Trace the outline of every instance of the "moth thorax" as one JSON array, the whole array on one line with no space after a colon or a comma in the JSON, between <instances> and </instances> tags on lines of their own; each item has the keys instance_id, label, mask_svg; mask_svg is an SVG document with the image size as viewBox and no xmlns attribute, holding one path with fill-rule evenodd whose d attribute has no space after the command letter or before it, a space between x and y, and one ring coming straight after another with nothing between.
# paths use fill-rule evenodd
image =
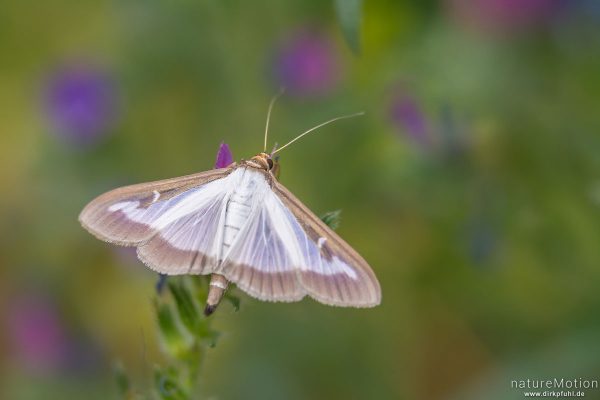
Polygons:
<instances>
[{"instance_id":1,"label":"moth thorax","mask_svg":"<svg viewBox=\"0 0 600 400\"><path fill-rule=\"evenodd\" d=\"M270 165L270 162L269 164L270 157L268 154L264 153L260 153L252 158L247 162L251 165L261 169L267 170L267 171L271 169L272 165L272 160Z\"/></svg>"}]
</instances>

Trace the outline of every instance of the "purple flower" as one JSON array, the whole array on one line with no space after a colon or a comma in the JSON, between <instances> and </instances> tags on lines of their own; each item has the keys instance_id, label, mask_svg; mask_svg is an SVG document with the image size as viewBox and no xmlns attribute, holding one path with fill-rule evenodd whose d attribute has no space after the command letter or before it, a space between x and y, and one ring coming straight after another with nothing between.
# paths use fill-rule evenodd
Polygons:
<instances>
[{"instance_id":1,"label":"purple flower","mask_svg":"<svg viewBox=\"0 0 600 400\"><path fill-rule=\"evenodd\" d=\"M280 49L277 54L275 62L275 73L279 84L287 89L290 94L301 96L322 95L331 91L338 84L341 72L336 49L328 37L313 32L303 31L289 38Z\"/></svg>"},{"instance_id":2,"label":"purple flower","mask_svg":"<svg viewBox=\"0 0 600 400\"><path fill-rule=\"evenodd\" d=\"M12 304L8 314L7 329L9 337L12 342L12 349L25 367L43 372L54 370L58 367L64 366L67 358L68 342L57 311L50 300L38 295L28 295L16 299Z\"/></svg>"},{"instance_id":3,"label":"purple flower","mask_svg":"<svg viewBox=\"0 0 600 400\"><path fill-rule=\"evenodd\" d=\"M73 144L84 145L94 143L107 134L114 123L117 116L117 96L114 82L104 70L90 65L76 64L62 67L49 79L45 92L45 108L57 134Z\"/></svg>"},{"instance_id":4,"label":"purple flower","mask_svg":"<svg viewBox=\"0 0 600 400\"><path fill-rule=\"evenodd\" d=\"M430 134L427 120L423 112L416 99L405 91L400 91L393 96L390 104L389 113L391 121L398 127L407 134L409 138L421 146L427 148L430 144Z\"/></svg>"},{"instance_id":5,"label":"purple flower","mask_svg":"<svg viewBox=\"0 0 600 400\"><path fill-rule=\"evenodd\" d=\"M233 161L233 157L228 145L226 143L222 142L217 153L215 165L216 169L220 168L224 168L230 165Z\"/></svg>"},{"instance_id":6,"label":"purple flower","mask_svg":"<svg viewBox=\"0 0 600 400\"><path fill-rule=\"evenodd\" d=\"M541 24L552 19L567 2L554 0L478 0L474 1L468 0L449 0L449 11L455 16L461 25L467 25L480 31L510 33L518 32Z\"/></svg>"}]
</instances>

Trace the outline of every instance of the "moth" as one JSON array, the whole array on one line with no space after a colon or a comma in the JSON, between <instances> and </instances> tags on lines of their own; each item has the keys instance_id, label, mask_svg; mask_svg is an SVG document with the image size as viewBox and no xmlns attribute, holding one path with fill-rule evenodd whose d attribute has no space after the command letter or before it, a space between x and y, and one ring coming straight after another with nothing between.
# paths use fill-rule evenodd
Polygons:
<instances>
[{"instance_id":1,"label":"moth","mask_svg":"<svg viewBox=\"0 0 600 400\"><path fill-rule=\"evenodd\" d=\"M324 223L275 178L273 156L295 141L321 126L356 114L335 118L310 129L270 154L262 152L251 158L222 168L180 177L118 188L98 196L84 208L79 217L81 225L100 240L120 245L137 247L138 258L152 270L168 275L194 274L211 275L205 311L208 316L214 312L230 282L251 296L264 301L285 302L297 301L308 295L323 304L348 307L374 307L382 301L380 285L371 268L359 254ZM265 131L265 150L270 116L275 97L269 106Z\"/></svg>"}]
</instances>

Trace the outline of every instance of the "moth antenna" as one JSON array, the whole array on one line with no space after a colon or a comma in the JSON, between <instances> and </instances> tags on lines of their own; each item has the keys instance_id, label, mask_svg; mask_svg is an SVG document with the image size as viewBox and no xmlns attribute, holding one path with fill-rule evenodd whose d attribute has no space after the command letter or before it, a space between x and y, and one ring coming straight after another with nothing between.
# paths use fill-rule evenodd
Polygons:
<instances>
[{"instance_id":1,"label":"moth antenna","mask_svg":"<svg viewBox=\"0 0 600 400\"><path fill-rule=\"evenodd\" d=\"M351 118L364 115L366 112L358 112L358 113L337 117L324 122L304 132L296 137L286 144L279 148L273 151L271 155L279 152L302 137L311 132L319 128L336 121L343 119Z\"/></svg>"},{"instance_id":2,"label":"moth antenna","mask_svg":"<svg viewBox=\"0 0 600 400\"><path fill-rule=\"evenodd\" d=\"M266 152L267 146L267 142L268 132L270 120L272 109L277 99L285 92L285 88L283 87L282 87L279 92L279 93L272 97L272 98L269 105L268 110L266 121L264 140L264 145L263 152Z\"/></svg>"}]
</instances>

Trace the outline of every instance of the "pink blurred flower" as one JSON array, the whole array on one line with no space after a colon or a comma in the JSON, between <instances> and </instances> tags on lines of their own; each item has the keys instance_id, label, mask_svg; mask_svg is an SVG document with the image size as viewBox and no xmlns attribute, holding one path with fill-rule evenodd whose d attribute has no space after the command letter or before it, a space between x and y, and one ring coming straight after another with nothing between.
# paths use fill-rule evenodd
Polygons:
<instances>
[{"instance_id":1,"label":"pink blurred flower","mask_svg":"<svg viewBox=\"0 0 600 400\"><path fill-rule=\"evenodd\" d=\"M389 107L389 115L393 124L409 137L409 139L423 147L427 147L431 144L430 131L429 125L426 117L422 109L417 100L413 95L406 91L401 89L396 92L392 97Z\"/></svg>"},{"instance_id":2,"label":"pink blurred flower","mask_svg":"<svg viewBox=\"0 0 600 400\"><path fill-rule=\"evenodd\" d=\"M447 0L449 13L461 24L480 31L495 33L512 33L522 31L550 21L565 4L565 1L555 0Z\"/></svg>"},{"instance_id":3,"label":"pink blurred flower","mask_svg":"<svg viewBox=\"0 0 600 400\"><path fill-rule=\"evenodd\" d=\"M334 89L339 82L341 71L338 53L330 38L320 33L310 32L305 30L295 34L288 39L279 50L276 56L274 68L279 85L285 87L290 95L304 96L323 95Z\"/></svg>"},{"instance_id":4,"label":"pink blurred flower","mask_svg":"<svg viewBox=\"0 0 600 400\"><path fill-rule=\"evenodd\" d=\"M117 117L117 96L115 84L107 72L100 67L79 63L77 64L63 66L49 78L45 88L44 99L46 111L56 134L73 144L80 145L88 145L96 142L108 134Z\"/></svg>"},{"instance_id":5,"label":"pink blurred flower","mask_svg":"<svg viewBox=\"0 0 600 400\"><path fill-rule=\"evenodd\" d=\"M12 343L12 350L16 353L15 355L27 368L44 372L49 372L63 366L67 360L68 342L58 313L52 302L39 295L24 295L14 300L8 313L7 327L9 338Z\"/></svg>"}]
</instances>

